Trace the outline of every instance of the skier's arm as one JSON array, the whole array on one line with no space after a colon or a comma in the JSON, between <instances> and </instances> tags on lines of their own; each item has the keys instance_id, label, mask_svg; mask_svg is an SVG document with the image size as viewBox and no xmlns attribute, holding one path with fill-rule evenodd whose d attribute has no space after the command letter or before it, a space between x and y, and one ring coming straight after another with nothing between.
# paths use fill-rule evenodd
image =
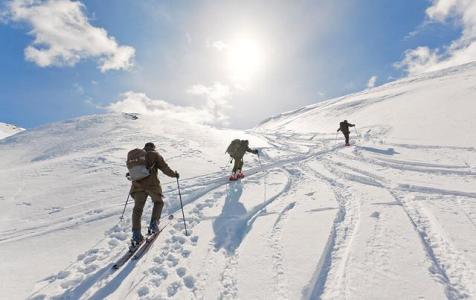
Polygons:
<instances>
[{"instance_id":1,"label":"skier's arm","mask_svg":"<svg viewBox=\"0 0 476 300\"><path fill-rule=\"evenodd\" d=\"M350 124L349 122L349 127L355 127L355 124Z\"/></svg>"},{"instance_id":2,"label":"skier's arm","mask_svg":"<svg viewBox=\"0 0 476 300\"><path fill-rule=\"evenodd\" d=\"M336 131L338 132L342 129L340 128Z\"/></svg>"},{"instance_id":3,"label":"skier's arm","mask_svg":"<svg viewBox=\"0 0 476 300\"><path fill-rule=\"evenodd\" d=\"M157 162L156 162L158 169L159 169L166 175L170 177L178 178L178 174L177 172L172 170L165 161L163 157L159 154L158 153Z\"/></svg>"},{"instance_id":4,"label":"skier's arm","mask_svg":"<svg viewBox=\"0 0 476 300\"><path fill-rule=\"evenodd\" d=\"M246 150L246 151L257 155L258 154L258 150L256 149L252 150L254 149L250 149L249 146Z\"/></svg>"}]
</instances>

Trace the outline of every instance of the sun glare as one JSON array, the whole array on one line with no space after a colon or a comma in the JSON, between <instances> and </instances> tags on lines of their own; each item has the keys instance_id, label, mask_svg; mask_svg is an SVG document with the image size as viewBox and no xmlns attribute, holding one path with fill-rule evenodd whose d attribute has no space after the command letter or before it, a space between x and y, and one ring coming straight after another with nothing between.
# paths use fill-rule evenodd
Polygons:
<instances>
[{"instance_id":1,"label":"sun glare","mask_svg":"<svg viewBox=\"0 0 476 300\"><path fill-rule=\"evenodd\" d=\"M230 44L228 55L228 66L232 79L243 83L247 83L255 78L258 73L263 69L265 61L265 55L263 47L255 40L248 38L241 38L234 41Z\"/></svg>"}]
</instances>

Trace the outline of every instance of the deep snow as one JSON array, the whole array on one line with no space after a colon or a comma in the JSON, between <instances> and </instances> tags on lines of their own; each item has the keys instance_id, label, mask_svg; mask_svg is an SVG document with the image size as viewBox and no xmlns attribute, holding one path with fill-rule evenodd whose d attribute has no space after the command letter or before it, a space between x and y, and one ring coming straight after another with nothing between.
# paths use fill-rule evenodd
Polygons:
<instances>
[{"instance_id":1,"label":"deep snow","mask_svg":"<svg viewBox=\"0 0 476 300\"><path fill-rule=\"evenodd\" d=\"M476 135L471 133L476 123L476 64L459 67L406 79L370 90L317 104L271 118L252 130L242 132L181 123L175 120L157 120L151 116L115 115L89 116L50 125L20 133L0 142L0 200L4 206L0 213L0 255L10 258L1 264L0 297L11 299L297 299L468 299L476 297ZM128 150L150 140L156 142L171 167L182 172L181 186L190 236L184 234L175 181L162 175L166 206L164 214L174 214L175 219L169 223L149 253L137 263L131 262L112 274L110 265L126 250L129 237L131 204L127 209L125 221L118 221L130 185L125 178L124 158ZM229 162L224 152L228 143L236 137L249 138L251 146L261 149L261 161L250 153L245 157L247 178L237 182L228 182ZM343 147L343 137L335 131L344 118L357 125L351 136L353 147ZM143 218L144 225L150 211L149 204Z\"/></svg>"}]
</instances>

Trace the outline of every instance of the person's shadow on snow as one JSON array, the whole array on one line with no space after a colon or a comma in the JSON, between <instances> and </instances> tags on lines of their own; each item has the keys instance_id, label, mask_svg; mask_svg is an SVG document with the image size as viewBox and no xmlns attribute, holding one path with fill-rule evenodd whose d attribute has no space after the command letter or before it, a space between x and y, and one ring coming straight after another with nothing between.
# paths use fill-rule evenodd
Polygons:
<instances>
[{"instance_id":1,"label":"person's shadow on snow","mask_svg":"<svg viewBox=\"0 0 476 300\"><path fill-rule=\"evenodd\" d=\"M247 232L246 228L247 222L247 217L246 219L247 212L245 206L239 201L243 191L243 185L240 181L230 183L224 205L221 214L217 217L213 223L213 228L215 235L214 242L216 252L221 248L225 249L229 255L233 254L236 249L238 248Z\"/></svg>"},{"instance_id":2,"label":"person's shadow on snow","mask_svg":"<svg viewBox=\"0 0 476 300\"><path fill-rule=\"evenodd\" d=\"M394 150L394 148L382 149L381 149L370 147L361 146L360 149L371 152L379 154L387 155L392 156L400 153Z\"/></svg>"}]
</instances>

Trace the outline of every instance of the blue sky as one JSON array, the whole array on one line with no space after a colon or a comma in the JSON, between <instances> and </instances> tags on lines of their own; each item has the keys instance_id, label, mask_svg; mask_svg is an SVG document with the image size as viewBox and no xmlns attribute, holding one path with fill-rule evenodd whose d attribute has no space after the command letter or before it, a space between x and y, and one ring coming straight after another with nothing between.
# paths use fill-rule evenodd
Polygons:
<instances>
[{"instance_id":1,"label":"blue sky","mask_svg":"<svg viewBox=\"0 0 476 300\"><path fill-rule=\"evenodd\" d=\"M457 21L464 15L464 10L440 11L438 5L445 1L398 0L248 1L182 1L122 0L80 1L79 7L86 20L85 30L71 33L58 26L42 35L42 28L47 28L54 18L43 10L35 10L38 6L62 4L73 12L78 3L69 0L39 1L34 9L23 0L3 1L0 27L0 121L28 128L81 115L106 112L105 108L122 111L159 110L197 112L202 113L203 119L212 118L211 124L241 128L249 128L272 115L326 99L365 89L370 78L375 75L377 85L423 70L432 70L436 64L446 62L456 54L447 47L468 33L471 25ZM42 51L56 45L67 45L71 48L58 50L61 56L45 57ZM97 39L83 39L77 35L92 33ZM28 58L25 49L36 48ZM70 49L80 49L72 59ZM435 8L435 13L428 14L429 7ZM395 64L403 61L402 68L396 68ZM75 38L64 38L70 33Z\"/></svg>"}]
</instances>

